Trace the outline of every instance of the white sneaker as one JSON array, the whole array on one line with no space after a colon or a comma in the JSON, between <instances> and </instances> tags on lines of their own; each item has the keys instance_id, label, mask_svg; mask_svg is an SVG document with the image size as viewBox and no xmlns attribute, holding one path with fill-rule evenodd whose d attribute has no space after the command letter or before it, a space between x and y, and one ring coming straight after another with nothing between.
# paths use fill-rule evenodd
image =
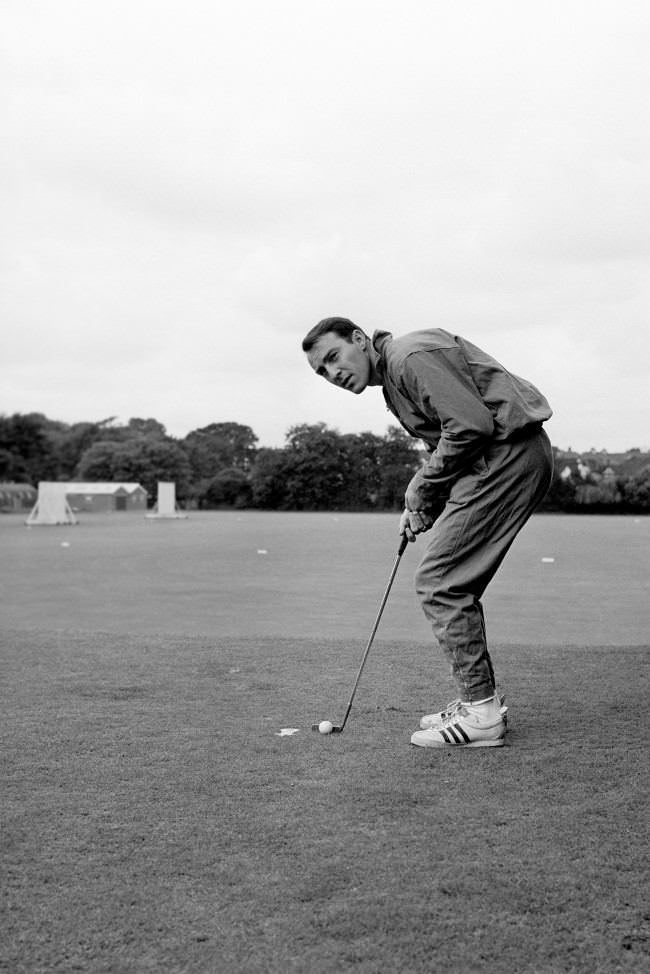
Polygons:
<instances>
[{"instance_id":1,"label":"white sneaker","mask_svg":"<svg viewBox=\"0 0 650 974\"><path fill-rule=\"evenodd\" d=\"M458 711L462 704L459 698L447 704L443 711L423 716L420 720L420 728L424 730L441 726L446 719L455 715ZM501 715L507 726L507 715L508 709L505 705L505 695L501 698L497 693L495 698L499 701Z\"/></svg>"},{"instance_id":2,"label":"white sneaker","mask_svg":"<svg viewBox=\"0 0 650 974\"><path fill-rule=\"evenodd\" d=\"M425 715L420 720L420 728L424 730L441 726L445 719L455 714L462 704L459 698L448 703L441 712Z\"/></svg>"},{"instance_id":3,"label":"white sneaker","mask_svg":"<svg viewBox=\"0 0 650 974\"><path fill-rule=\"evenodd\" d=\"M498 703L493 707L477 707L462 702L456 711L450 716L444 719L440 726L421 730L414 733L411 738L411 744L421 747L441 748L449 746L478 747L492 747L503 746L506 732L506 722L501 714Z\"/></svg>"}]
</instances>

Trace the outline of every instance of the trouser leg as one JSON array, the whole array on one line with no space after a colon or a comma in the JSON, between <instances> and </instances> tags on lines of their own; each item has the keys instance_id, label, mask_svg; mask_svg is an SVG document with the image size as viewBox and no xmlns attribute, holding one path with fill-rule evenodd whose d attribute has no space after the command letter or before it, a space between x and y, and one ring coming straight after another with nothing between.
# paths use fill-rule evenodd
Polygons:
<instances>
[{"instance_id":1,"label":"trouser leg","mask_svg":"<svg viewBox=\"0 0 650 974\"><path fill-rule=\"evenodd\" d=\"M442 513L428 534L428 545L416 574L416 586L425 614L448 661L461 699L472 702L492 696L495 684L493 668L487 646L483 609L480 599L516 536L547 492L552 474L552 451L547 435L541 431L527 439L514 442L492 444L471 470L454 484Z\"/></svg>"}]
</instances>

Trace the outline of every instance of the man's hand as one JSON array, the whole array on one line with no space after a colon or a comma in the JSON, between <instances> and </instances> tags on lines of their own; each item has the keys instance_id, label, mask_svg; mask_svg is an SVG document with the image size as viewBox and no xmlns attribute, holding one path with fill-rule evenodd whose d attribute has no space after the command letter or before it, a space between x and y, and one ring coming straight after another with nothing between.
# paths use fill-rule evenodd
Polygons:
<instances>
[{"instance_id":1,"label":"man's hand","mask_svg":"<svg viewBox=\"0 0 650 974\"><path fill-rule=\"evenodd\" d=\"M435 519L434 516L424 511L411 511L407 509L401 514L399 533L406 535L409 542L415 542L417 534L427 531L433 524Z\"/></svg>"},{"instance_id":2,"label":"man's hand","mask_svg":"<svg viewBox=\"0 0 650 974\"><path fill-rule=\"evenodd\" d=\"M435 495L435 491L433 491L430 484L427 484L422 476L421 470L418 470L411 479L405 491L405 507L408 511L415 512L421 512L423 508L427 508Z\"/></svg>"}]
</instances>

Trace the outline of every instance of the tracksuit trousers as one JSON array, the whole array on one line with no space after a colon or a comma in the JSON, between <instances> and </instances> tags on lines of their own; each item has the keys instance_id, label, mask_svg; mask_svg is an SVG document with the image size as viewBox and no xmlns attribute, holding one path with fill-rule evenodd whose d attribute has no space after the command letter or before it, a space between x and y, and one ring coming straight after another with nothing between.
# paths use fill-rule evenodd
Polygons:
<instances>
[{"instance_id":1,"label":"tracksuit trousers","mask_svg":"<svg viewBox=\"0 0 650 974\"><path fill-rule=\"evenodd\" d=\"M467 472L454 482L442 511L427 535L428 545L415 576L416 587L424 612L447 659L461 700L474 703L495 693L495 679L487 644L483 609L480 599L518 533L544 497L551 483L553 460L550 441L541 426L523 431L519 437L505 442L492 442Z\"/></svg>"}]
</instances>

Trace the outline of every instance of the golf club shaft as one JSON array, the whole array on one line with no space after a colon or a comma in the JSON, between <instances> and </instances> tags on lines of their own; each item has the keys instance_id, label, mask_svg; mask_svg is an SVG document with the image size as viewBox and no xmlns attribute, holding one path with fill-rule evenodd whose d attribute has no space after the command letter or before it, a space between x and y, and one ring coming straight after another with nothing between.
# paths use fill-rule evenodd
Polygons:
<instances>
[{"instance_id":1,"label":"golf club shaft","mask_svg":"<svg viewBox=\"0 0 650 974\"><path fill-rule=\"evenodd\" d=\"M357 674L342 723L337 729L338 732L342 731L347 721L365 663L367 658L382 616L383 611L395 577L401 558L408 544L407 536L402 534L397 555L384 593L379 608L369 639L365 648Z\"/></svg>"}]
</instances>

